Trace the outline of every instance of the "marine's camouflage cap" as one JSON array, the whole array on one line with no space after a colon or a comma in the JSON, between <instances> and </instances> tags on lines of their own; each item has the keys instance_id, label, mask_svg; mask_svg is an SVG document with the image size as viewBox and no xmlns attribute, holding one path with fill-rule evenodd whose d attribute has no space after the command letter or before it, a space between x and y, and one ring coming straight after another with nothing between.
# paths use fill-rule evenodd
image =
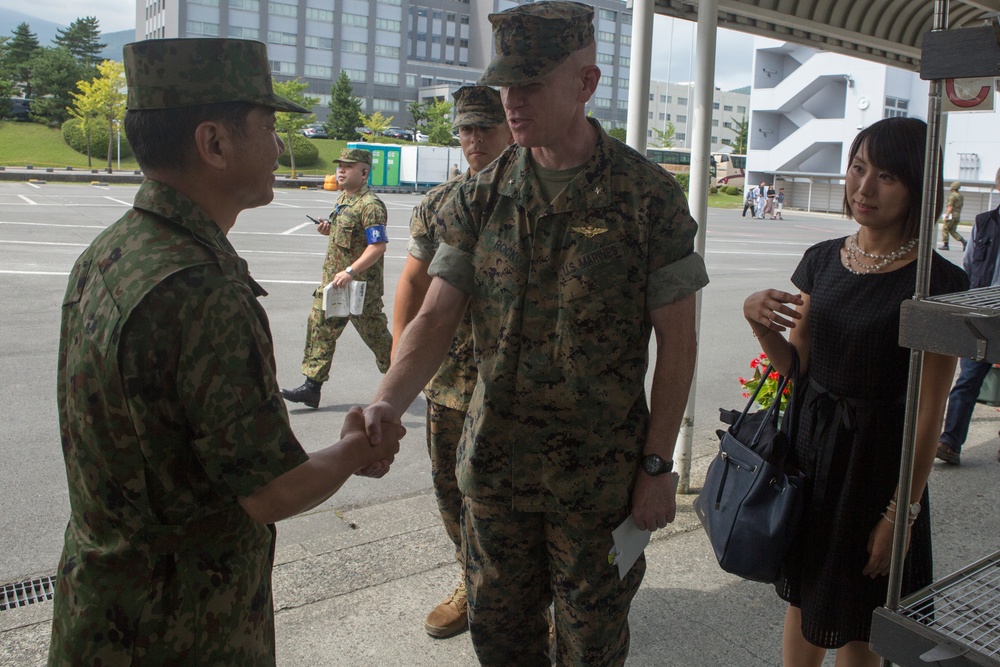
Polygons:
<instances>
[{"instance_id":1,"label":"marine's camouflage cap","mask_svg":"<svg viewBox=\"0 0 1000 667\"><path fill-rule=\"evenodd\" d=\"M180 38L176 39L153 39L130 43L123 47L124 65L127 87L127 110L154 110L226 102L249 102L280 111L310 113L309 109L274 94L265 43L252 40L214 38Z\"/></svg>"},{"instance_id":2,"label":"marine's camouflage cap","mask_svg":"<svg viewBox=\"0 0 1000 667\"><path fill-rule=\"evenodd\" d=\"M463 86L453 93L456 113L453 123L454 129L463 125L469 125L483 127L493 127L502 123L506 120L505 114L499 92L495 89L485 86Z\"/></svg>"},{"instance_id":3,"label":"marine's camouflage cap","mask_svg":"<svg viewBox=\"0 0 1000 667\"><path fill-rule=\"evenodd\" d=\"M951 183L950 189L953 190L959 190L961 186L961 182L956 181Z\"/></svg>"},{"instance_id":4,"label":"marine's camouflage cap","mask_svg":"<svg viewBox=\"0 0 1000 667\"><path fill-rule=\"evenodd\" d=\"M577 2L547 0L521 5L499 13L490 14L488 18L492 24L496 54L478 82L480 85L517 86L533 83L546 75L574 52L594 42L593 7Z\"/></svg>"},{"instance_id":5,"label":"marine's camouflage cap","mask_svg":"<svg viewBox=\"0 0 1000 667\"><path fill-rule=\"evenodd\" d=\"M347 163L362 163L370 165L372 164L372 152L362 149L356 149L346 148L342 150L338 159L332 160L333 163L338 163L342 162Z\"/></svg>"}]
</instances>

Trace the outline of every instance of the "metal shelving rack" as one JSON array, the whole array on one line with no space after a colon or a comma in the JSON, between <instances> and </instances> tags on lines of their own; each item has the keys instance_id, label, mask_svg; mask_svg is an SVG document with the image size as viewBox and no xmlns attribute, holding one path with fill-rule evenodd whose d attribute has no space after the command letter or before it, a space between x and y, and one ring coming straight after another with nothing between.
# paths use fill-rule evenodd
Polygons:
<instances>
[{"instance_id":1,"label":"metal shelving rack","mask_svg":"<svg viewBox=\"0 0 1000 667\"><path fill-rule=\"evenodd\" d=\"M917 404L924 351L1000 363L1000 287L988 287L957 294L925 298L929 287L935 223L933 204L939 193L941 96L945 78L996 77L1000 66L1000 21L994 18L991 26L948 31L948 0L935 0L935 28L923 36L920 77L931 81L928 109L927 161L924 178L922 220L914 300L901 304L900 344L912 350L898 490L900 497L908 498L911 492ZM908 504L900 504L901 517L896 522L886 605L874 611L870 643L872 650L883 657L883 666L894 662L905 667L925 667L929 665L1000 667L1000 550L901 600L900 595Z\"/></svg>"}]
</instances>

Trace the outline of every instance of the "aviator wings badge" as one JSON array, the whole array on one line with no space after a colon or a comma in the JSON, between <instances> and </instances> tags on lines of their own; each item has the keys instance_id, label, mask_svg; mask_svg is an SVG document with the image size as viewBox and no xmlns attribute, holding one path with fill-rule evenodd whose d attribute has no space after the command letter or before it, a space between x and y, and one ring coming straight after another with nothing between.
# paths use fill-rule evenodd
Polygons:
<instances>
[{"instance_id":1,"label":"aviator wings badge","mask_svg":"<svg viewBox=\"0 0 1000 667\"><path fill-rule=\"evenodd\" d=\"M609 230L605 228L596 227L588 223L586 226L571 227L572 231L582 234L589 239L597 235L602 234Z\"/></svg>"}]
</instances>

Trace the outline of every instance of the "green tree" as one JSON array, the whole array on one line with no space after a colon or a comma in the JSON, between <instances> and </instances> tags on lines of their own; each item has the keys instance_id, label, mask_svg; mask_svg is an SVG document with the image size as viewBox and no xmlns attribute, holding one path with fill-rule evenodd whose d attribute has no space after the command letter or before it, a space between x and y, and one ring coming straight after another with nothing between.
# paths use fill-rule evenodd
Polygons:
<instances>
[{"instance_id":1,"label":"green tree","mask_svg":"<svg viewBox=\"0 0 1000 667\"><path fill-rule=\"evenodd\" d=\"M101 51L108 45L99 41L101 34L98 18L90 16L78 18L65 30L57 29L57 35L52 42L57 46L67 49L79 63L96 71L97 66L101 61Z\"/></svg>"},{"instance_id":2,"label":"green tree","mask_svg":"<svg viewBox=\"0 0 1000 667\"><path fill-rule=\"evenodd\" d=\"M670 148L674 146L675 127L673 123L668 120L665 130L661 130L657 128L651 128L654 135L652 146L656 148Z\"/></svg>"},{"instance_id":3,"label":"green tree","mask_svg":"<svg viewBox=\"0 0 1000 667\"><path fill-rule=\"evenodd\" d=\"M382 115L381 112L376 112L369 116L360 115L362 124L371 131L373 135L377 135L383 132L390 126L394 116L391 116L387 118Z\"/></svg>"},{"instance_id":4,"label":"green tree","mask_svg":"<svg viewBox=\"0 0 1000 667\"><path fill-rule=\"evenodd\" d=\"M295 152L293 137L306 125L316 120L315 114L305 114L289 112L276 112L275 130L280 135L284 132L291 171L291 178L296 179ZM273 87L276 94L310 109L319 103L319 98L304 95L309 84L295 79L287 81L274 81Z\"/></svg>"},{"instance_id":5,"label":"green tree","mask_svg":"<svg viewBox=\"0 0 1000 667\"><path fill-rule=\"evenodd\" d=\"M734 153L739 154L746 154L748 138L748 119L745 115L741 120L737 120L731 117L731 120L735 123L738 128L737 136L733 148Z\"/></svg>"},{"instance_id":6,"label":"green tree","mask_svg":"<svg viewBox=\"0 0 1000 667\"><path fill-rule=\"evenodd\" d=\"M418 131L428 120L427 109L425 104L418 101L413 101L408 103L407 108L410 115L413 121L413 127L414 131Z\"/></svg>"},{"instance_id":7,"label":"green tree","mask_svg":"<svg viewBox=\"0 0 1000 667\"><path fill-rule=\"evenodd\" d=\"M347 140L357 140L358 134L354 129L360 124L362 103L359 98L354 97L352 84L345 71L341 70L340 75L331 88L331 100L328 105L331 112L323 125L330 136L336 139Z\"/></svg>"},{"instance_id":8,"label":"green tree","mask_svg":"<svg viewBox=\"0 0 1000 667\"><path fill-rule=\"evenodd\" d=\"M25 97L32 98L32 77L31 62L33 58L41 48L36 34L30 31L30 26L22 21L12 32L13 37L5 43L3 53L3 60L0 66L7 75L23 92Z\"/></svg>"},{"instance_id":9,"label":"green tree","mask_svg":"<svg viewBox=\"0 0 1000 667\"><path fill-rule=\"evenodd\" d=\"M42 47L31 61L34 83L35 99L32 105L32 116L51 124L60 125L70 117L66 108L73 103L72 92L76 89L78 81L92 79L97 73L96 69L83 65L65 48L48 48Z\"/></svg>"},{"instance_id":10,"label":"green tree","mask_svg":"<svg viewBox=\"0 0 1000 667\"><path fill-rule=\"evenodd\" d=\"M115 135L114 126L116 121L120 123L125 113L125 86L124 67L122 63L113 61L105 61L98 65L99 76L90 81L78 81L77 86L80 93L73 93L75 104L68 110L72 116L80 119L84 133L88 138L88 166L91 162L90 137L94 122L107 126L109 135L107 172L112 173L112 142Z\"/></svg>"},{"instance_id":11,"label":"green tree","mask_svg":"<svg viewBox=\"0 0 1000 667\"><path fill-rule=\"evenodd\" d=\"M425 104L426 116L426 125L429 142L437 144L448 145L452 140L452 103L445 100L430 100Z\"/></svg>"},{"instance_id":12,"label":"green tree","mask_svg":"<svg viewBox=\"0 0 1000 667\"><path fill-rule=\"evenodd\" d=\"M608 135L624 143L626 142L627 138L627 132L626 128L616 127L608 131Z\"/></svg>"}]
</instances>

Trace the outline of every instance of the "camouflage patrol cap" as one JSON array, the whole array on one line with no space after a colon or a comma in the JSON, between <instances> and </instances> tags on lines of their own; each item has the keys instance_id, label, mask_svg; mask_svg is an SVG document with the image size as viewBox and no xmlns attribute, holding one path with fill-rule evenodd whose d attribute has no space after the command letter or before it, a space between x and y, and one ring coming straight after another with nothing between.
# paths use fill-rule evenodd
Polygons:
<instances>
[{"instance_id":1,"label":"camouflage patrol cap","mask_svg":"<svg viewBox=\"0 0 1000 667\"><path fill-rule=\"evenodd\" d=\"M488 18L492 24L496 54L479 81L479 85L510 86L526 85L542 78L576 51L594 43L593 7L577 2L546 0L517 6L503 12L490 14Z\"/></svg>"},{"instance_id":2,"label":"camouflage patrol cap","mask_svg":"<svg viewBox=\"0 0 1000 667\"><path fill-rule=\"evenodd\" d=\"M485 86L463 86L452 94L455 104L456 114L453 124L455 128L465 125L484 127L493 127L505 122L506 118L499 92L495 89Z\"/></svg>"},{"instance_id":3,"label":"camouflage patrol cap","mask_svg":"<svg viewBox=\"0 0 1000 667\"><path fill-rule=\"evenodd\" d=\"M146 39L123 46L124 65L127 87L127 110L143 110L164 109L227 102L249 102L281 111L309 113L308 109L274 94L265 44L260 41L216 38Z\"/></svg>"},{"instance_id":4,"label":"camouflage patrol cap","mask_svg":"<svg viewBox=\"0 0 1000 667\"><path fill-rule=\"evenodd\" d=\"M959 190L962 184L958 181L956 181L951 183L950 189L953 190Z\"/></svg>"},{"instance_id":5,"label":"camouflage patrol cap","mask_svg":"<svg viewBox=\"0 0 1000 667\"><path fill-rule=\"evenodd\" d=\"M338 159L332 160L333 163L363 163L368 165L372 165L372 152L362 149L356 149L346 148L342 150Z\"/></svg>"}]
</instances>

